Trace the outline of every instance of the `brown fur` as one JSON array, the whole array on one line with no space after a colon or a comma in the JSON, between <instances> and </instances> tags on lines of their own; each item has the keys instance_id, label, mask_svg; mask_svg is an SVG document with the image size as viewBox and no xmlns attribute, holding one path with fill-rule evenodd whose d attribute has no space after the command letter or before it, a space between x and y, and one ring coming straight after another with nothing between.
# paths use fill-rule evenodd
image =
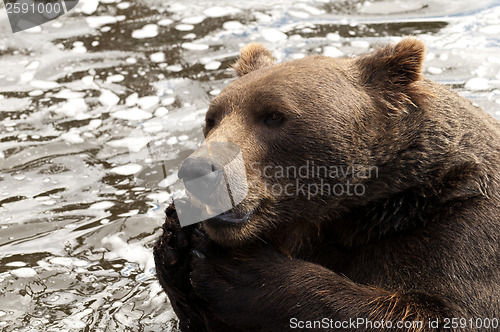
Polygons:
<instances>
[{"instance_id":1,"label":"brown fur","mask_svg":"<svg viewBox=\"0 0 500 332\"><path fill-rule=\"evenodd\" d=\"M239 212L254 211L251 220L242 225L222 225L211 220L203 222L204 235L193 227L179 231L174 210L170 210L164 229L166 233L154 248L159 279L171 300L184 330L235 331L286 331L292 317L304 320L365 318L375 321L422 321L424 325L399 331L442 331L445 318L499 318L500 312L500 123L447 88L422 77L421 70L425 47L419 40L408 38L395 45L390 45L355 59L335 59L315 56L274 65L270 53L261 46L252 45L244 49L235 67L239 77L214 99L207 113L206 141L229 141L240 146L247 168L248 196L234 209ZM349 180L366 188L364 195L318 195L308 199L302 195L281 195L264 190L271 185L296 187L295 179L262 176L266 166L302 166L308 161L323 166L369 165L378 167L377 177L320 178L332 186ZM171 241L180 236L190 239L182 247ZM438 319L441 324L437 330L428 326L428 319ZM317 183L318 178L299 179L306 185ZM282 114L281 121L273 122L277 114Z\"/></svg>"},{"instance_id":2,"label":"brown fur","mask_svg":"<svg viewBox=\"0 0 500 332\"><path fill-rule=\"evenodd\" d=\"M238 76L242 76L250 72L263 67L271 65L274 63L274 58L270 51L265 48L262 44L257 43L253 43L248 45L241 50L241 55L237 62L232 66Z\"/></svg>"}]
</instances>

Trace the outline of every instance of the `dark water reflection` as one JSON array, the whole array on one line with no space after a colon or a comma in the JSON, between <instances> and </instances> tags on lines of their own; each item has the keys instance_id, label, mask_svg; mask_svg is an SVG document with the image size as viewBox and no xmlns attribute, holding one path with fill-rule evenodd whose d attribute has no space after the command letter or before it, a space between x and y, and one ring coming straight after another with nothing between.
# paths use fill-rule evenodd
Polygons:
<instances>
[{"instance_id":1,"label":"dark water reflection","mask_svg":"<svg viewBox=\"0 0 500 332\"><path fill-rule=\"evenodd\" d=\"M170 197L165 187L175 181L175 170L179 163L201 140L200 128L208 102L234 77L228 66L235 60L241 45L253 41L263 41L280 61L321 53L332 56L346 56L367 51L376 44L395 40L407 34L417 35L428 44L428 56L425 65L426 76L451 86L500 119L500 7L496 1L331 1L173 2L147 1L139 2L86 0L80 3L75 11L35 30L13 34L4 14L0 22L0 330L11 331L154 331L175 329L175 318L155 278L151 249L162 220L162 210ZM155 158L165 161L159 169L145 151L148 142L154 149Z\"/></svg>"}]
</instances>

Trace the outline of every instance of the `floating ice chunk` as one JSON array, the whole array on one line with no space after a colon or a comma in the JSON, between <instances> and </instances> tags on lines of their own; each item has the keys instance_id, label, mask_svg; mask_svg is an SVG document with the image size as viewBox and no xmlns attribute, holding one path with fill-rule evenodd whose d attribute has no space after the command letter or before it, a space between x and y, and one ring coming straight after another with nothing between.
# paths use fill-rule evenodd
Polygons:
<instances>
[{"instance_id":1,"label":"floating ice chunk","mask_svg":"<svg viewBox=\"0 0 500 332\"><path fill-rule=\"evenodd\" d=\"M75 41L73 44L72 52L77 53L86 53L87 51L86 47L85 47L83 42L79 41Z\"/></svg>"},{"instance_id":2,"label":"floating ice chunk","mask_svg":"<svg viewBox=\"0 0 500 332\"><path fill-rule=\"evenodd\" d=\"M163 192L155 193L151 193L146 196L156 202L161 203L171 200L172 194L165 192L161 191Z\"/></svg>"},{"instance_id":3,"label":"floating ice chunk","mask_svg":"<svg viewBox=\"0 0 500 332\"><path fill-rule=\"evenodd\" d=\"M183 122L187 122L191 123L195 121L196 121L197 117L197 115L192 113L190 114L189 114L183 117L178 121Z\"/></svg>"},{"instance_id":4,"label":"floating ice chunk","mask_svg":"<svg viewBox=\"0 0 500 332\"><path fill-rule=\"evenodd\" d=\"M433 75L437 75L442 74L443 70L441 68L437 67L432 67L432 66L427 68L427 72Z\"/></svg>"},{"instance_id":5,"label":"floating ice chunk","mask_svg":"<svg viewBox=\"0 0 500 332\"><path fill-rule=\"evenodd\" d=\"M149 109L155 106L159 103L159 97L157 96L144 96L146 97L139 98L137 101L138 106L142 109Z\"/></svg>"},{"instance_id":6,"label":"floating ice chunk","mask_svg":"<svg viewBox=\"0 0 500 332\"><path fill-rule=\"evenodd\" d=\"M186 6L182 4L178 3L173 3L168 6L168 10L171 12L184 12L186 10Z\"/></svg>"},{"instance_id":7,"label":"floating ice chunk","mask_svg":"<svg viewBox=\"0 0 500 332\"><path fill-rule=\"evenodd\" d=\"M71 98L73 99L69 99L60 106L55 110L56 113L65 115L69 117L75 117L80 114L84 113L88 110L88 106L83 98Z\"/></svg>"},{"instance_id":8,"label":"floating ice chunk","mask_svg":"<svg viewBox=\"0 0 500 332\"><path fill-rule=\"evenodd\" d=\"M165 106L167 106L172 105L175 101L176 100L175 97L166 97L161 100L161 104Z\"/></svg>"},{"instance_id":9,"label":"floating ice chunk","mask_svg":"<svg viewBox=\"0 0 500 332\"><path fill-rule=\"evenodd\" d=\"M24 30L24 32L31 33L38 33L42 31L42 27L40 26L37 26Z\"/></svg>"},{"instance_id":10,"label":"floating ice chunk","mask_svg":"<svg viewBox=\"0 0 500 332\"><path fill-rule=\"evenodd\" d=\"M157 133L165 129L161 121L158 121L158 119L153 119L143 124L143 128L144 132L149 133Z\"/></svg>"},{"instance_id":11,"label":"floating ice chunk","mask_svg":"<svg viewBox=\"0 0 500 332\"><path fill-rule=\"evenodd\" d=\"M61 99L65 99L82 98L85 96L85 93L81 92L74 91L70 89L63 89L53 95L53 97Z\"/></svg>"},{"instance_id":12,"label":"floating ice chunk","mask_svg":"<svg viewBox=\"0 0 500 332\"><path fill-rule=\"evenodd\" d=\"M79 144L84 142L84 140L85 139L81 138L80 133L74 130L73 131L67 132L60 135L61 139L68 143L73 144Z\"/></svg>"},{"instance_id":13,"label":"floating ice chunk","mask_svg":"<svg viewBox=\"0 0 500 332\"><path fill-rule=\"evenodd\" d=\"M293 17L302 19L306 19L309 18L310 15L306 12L294 10L290 10L286 13Z\"/></svg>"},{"instance_id":14,"label":"floating ice chunk","mask_svg":"<svg viewBox=\"0 0 500 332\"><path fill-rule=\"evenodd\" d=\"M125 2L121 2L117 4L117 8L123 10L128 9L130 6L131 5L130 2L129 2L123 1Z\"/></svg>"},{"instance_id":15,"label":"floating ice chunk","mask_svg":"<svg viewBox=\"0 0 500 332\"><path fill-rule=\"evenodd\" d=\"M358 48L364 49L368 49L370 47L370 43L366 41L362 40L355 40L351 41L351 46Z\"/></svg>"},{"instance_id":16,"label":"floating ice chunk","mask_svg":"<svg viewBox=\"0 0 500 332\"><path fill-rule=\"evenodd\" d=\"M223 23L223 28L227 30L240 30L244 28L243 24L238 21L227 21Z\"/></svg>"},{"instance_id":17,"label":"floating ice chunk","mask_svg":"<svg viewBox=\"0 0 500 332\"><path fill-rule=\"evenodd\" d=\"M74 266L79 267L88 266L89 264L87 261L71 257L54 257L49 259L49 262L56 265L67 266Z\"/></svg>"},{"instance_id":18,"label":"floating ice chunk","mask_svg":"<svg viewBox=\"0 0 500 332\"><path fill-rule=\"evenodd\" d=\"M92 119L87 126L90 130L94 130L101 126L103 122L101 119Z\"/></svg>"},{"instance_id":19,"label":"floating ice chunk","mask_svg":"<svg viewBox=\"0 0 500 332\"><path fill-rule=\"evenodd\" d=\"M312 15L320 15L325 13L325 11L315 7L308 5L304 3L298 3L294 5L296 8L301 9L306 12Z\"/></svg>"},{"instance_id":20,"label":"floating ice chunk","mask_svg":"<svg viewBox=\"0 0 500 332\"><path fill-rule=\"evenodd\" d=\"M204 21L206 17L207 16L194 16L190 17L183 18L181 22L185 24L189 24L194 25L198 24Z\"/></svg>"},{"instance_id":21,"label":"floating ice chunk","mask_svg":"<svg viewBox=\"0 0 500 332\"><path fill-rule=\"evenodd\" d=\"M209 92L211 94L209 95L216 96L221 93L221 90L219 89L214 89Z\"/></svg>"},{"instance_id":22,"label":"floating ice chunk","mask_svg":"<svg viewBox=\"0 0 500 332\"><path fill-rule=\"evenodd\" d=\"M117 215L120 217L128 217L136 215L139 213L139 209L133 209L128 212Z\"/></svg>"},{"instance_id":23,"label":"floating ice chunk","mask_svg":"<svg viewBox=\"0 0 500 332\"><path fill-rule=\"evenodd\" d=\"M20 76L20 82L28 82L32 80L33 80L35 72L33 71L29 71L22 73Z\"/></svg>"},{"instance_id":24,"label":"floating ice chunk","mask_svg":"<svg viewBox=\"0 0 500 332\"><path fill-rule=\"evenodd\" d=\"M479 29L480 32L483 33L487 34L496 35L498 36L500 33L500 25L490 25Z\"/></svg>"},{"instance_id":25,"label":"floating ice chunk","mask_svg":"<svg viewBox=\"0 0 500 332\"><path fill-rule=\"evenodd\" d=\"M330 57L341 57L345 54L342 51L335 47L331 46L325 46L323 49L323 55Z\"/></svg>"},{"instance_id":26,"label":"floating ice chunk","mask_svg":"<svg viewBox=\"0 0 500 332\"><path fill-rule=\"evenodd\" d=\"M152 137L144 136L141 136L137 137L129 137L117 140L115 140L105 143L113 147L124 147L128 148L131 152L138 152L140 151L147 146L147 145L152 139Z\"/></svg>"},{"instance_id":27,"label":"floating ice chunk","mask_svg":"<svg viewBox=\"0 0 500 332\"><path fill-rule=\"evenodd\" d=\"M33 90L28 93L29 96L33 97L43 95L44 91L43 93L43 90L42 90L36 89L38 90Z\"/></svg>"},{"instance_id":28,"label":"floating ice chunk","mask_svg":"<svg viewBox=\"0 0 500 332\"><path fill-rule=\"evenodd\" d=\"M162 52L157 52L150 55L150 60L157 63L166 61L165 60L165 54Z\"/></svg>"},{"instance_id":29,"label":"floating ice chunk","mask_svg":"<svg viewBox=\"0 0 500 332\"><path fill-rule=\"evenodd\" d=\"M469 90L476 91L488 90L490 88L488 79L480 77L476 77L476 78L469 79L465 84L465 88Z\"/></svg>"},{"instance_id":30,"label":"floating ice chunk","mask_svg":"<svg viewBox=\"0 0 500 332\"><path fill-rule=\"evenodd\" d=\"M85 85L89 85L96 88L100 88L94 83L94 77L90 75L88 75L81 78L81 82Z\"/></svg>"},{"instance_id":31,"label":"floating ice chunk","mask_svg":"<svg viewBox=\"0 0 500 332\"><path fill-rule=\"evenodd\" d=\"M205 9L203 12L204 15L214 18L219 17L234 15L240 12L240 10L232 7L221 7L216 6Z\"/></svg>"},{"instance_id":32,"label":"floating ice chunk","mask_svg":"<svg viewBox=\"0 0 500 332\"><path fill-rule=\"evenodd\" d=\"M440 60L443 61L447 61L449 57L447 53L442 53L439 57Z\"/></svg>"},{"instance_id":33,"label":"floating ice chunk","mask_svg":"<svg viewBox=\"0 0 500 332\"><path fill-rule=\"evenodd\" d=\"M13 261L15 262L10 262L6 264L5 265L5 266L12 267L25 267L27 264L25 262L19 261Z\"/></svg>"},{"instance_id":34,"label":"floating ice chunk","mask_svg":"<svg viewBox=\"0 0 500 332\"><path fill-rule=\"evenodd\" d=\"M168 138L166 142L167 144L172 145L177 144L178 142L178 141L177 137L173 136L169 138Z\"/></svg>"},{"instance_id":35,"label":"floating ice chunk","mask_svg":"<svg viewBox=\"0 0 500 332\"><path fill-rule=\"evenodd\" d=\"M136 107L125 110L121 110L113 113L110 115L115 118L133 121L145 120L151 118L152 114L141 109Z\"/></svg>"},{"instance_id":36,"label":"floating ice chunk","mask_svg":"<svg viewBox=\"0 0 500 332\"><path fill-rule=\"evenodd\" d=\"M133 106L137 104L138 98L138 93L131 93L126 99L125 104L128 106Z\"/></svg>"},{"instance_id":37,"label":"floating ice chunk","mask_svg":"<svg viewBox=\"0 0 500 332\"><path fill-rule=\"evenodd\" d=\"M137 63L137 59L133 57L129 57L125 60L126 62L126 63L130 64L134 64Z\"/></svg>"},{"instance_id":38,"label":"floating ice chunk","mask_svg":"<svg viewBox=\"0 0 500 332\"><path fill-rule=\"evenodd\" d=\"M120 97L116 95L116 94L109 90L103 89L105 90L102 90L98 100L104 106L110 107L114 106L118 104L120 100Z\"/></svg>"},{"instance_id":39,"label":"floating ice chunk","mask_svg":"<svg viewBox=\"0 0 500 332\"><path fill-rule=\"evenodd\" d=\"M158 34L158 26L155 24L148 24L141 28L142 29L134 30L132 33L132 37L137 39L152 38L157 36Z\"/></svg>"},{"instance_id":40,"label":"floating ice chunk","mask_svg":"<svg viewBox=\"0 0 500 332\"><path fill-rule=\"evenodd\" d=\"M92 14L96 11L99 4L99 1L97 0L81 0L80 3L81 3L80 7L80 11L85 14L87 15L91 15Z\"/></svg>"},{"instance_id":41,"label":"floating ice chunk","mask_svg":"<svg viewBox=\"0 0 500 332\"><path fill-rule=\"evenodd\" d=\"M265 14L261 12L257 11L253 14L257 21L263 23L267 23L272 21L273 19L271 15Z\"/></svg>"},{"instance_id":42,"label":"floating ice chunk","mask_svg":"<svg viewBox=\"0 0 500 332\"><path fill-rule=\"evenodd\" d=\"M173 23L173 20L169 19L163 19L159 21L156 23L160 26L168 26Z\"/></svg>"},{"instance_id":43,"label":"floating ice chunk","mask_svg":"<svg viewBox=\"0 0 500 332\"><path fill-rule=\"evenodd\" d=\"M101 210L105 210L110 208L111 207L115 205L115 203L110 201L102 201L93 204L89 206L89 209Z\"/></svg>"},{"instance_id":44,"label":"floating ice chunk","mask_svg":"<svg viewBox=\"0 0 500 332\"><path fill-rule=\"evenodd\" d=\"M175 26L175 29L179 31L190 31L194 29L194 25L190 24L179 24Z\"/></svg>"},{"instance_id":45,"label":"floating ice chunk","mask_svg":"<svg viewBox=\"0 0 500 332\"><path fill-rule=\"evenodd\" d=\"M166 107L159 107L154 113L155 117L162 117L166 115L169 111Z\"/></svg>"},{"instance_id":46,"label":"floating ice chunk","mask_svg":"<svg viewBox=\"0 0 500 332\"><path fill-rule=\"evenodd\" d=\"M209 47L210 46L206 44L202 44L194 43L187 42L182 44L182 47L188 50L195 51L204 51L208 49Z\"/></svg>"},{"instance_id":47,"label":"floating ice chunk","mask_svg":"<svg viewBox=\"0 0 500 332\"><path fill-rule=\"evenodd\" d=\"M25 69L30 70L34 70L38 69L39 65L40 65L40 61L35 60L35 61L30 62L25 68Z\"/></svg>"},{"instance_id":48,"label":"floating ice chunk","mask_svg":"<svg viewBox=\"0 0 500 332\"><path fill-rule=\"evenodd\" d=\"M178 72L182 70L183 69L181 65L177 64L175 65L171 65L166 67L167 70L173 72Z\"/></svg>"},{"instance_id":49,"label":"floating ice chunk","mask_svg":"<svg viewBox=\"0 0 500 332\"><path fill-rule=\"evenodd\" d=\"M45 90L48 89L52 89L56 88L60 86L58 83L50 81L37 80L33 80L29 83L32 87Z\"/></svg>"},{"instance_id":50,"label":"floating ice chunk","mask_svg":"<svg viewBox=\"0 0 500 332\"><path fill-rule=\"evenodd\" d=\"M132 175L137 173L141 171L143 167L140 165L131 163L131 164L124 165L115 167L110 170L111 173L113 173L121 175Z\"/></svg>"},{"instance_id":51,"label":"floating ice chunk","mask_svg":"<svg viewBox=\"0 0 500 332\"><path fill-rule=\"evenodd\" d=\"M173 173L169 175L158 184L159 187L166 188L172 185L179 180L176 172Z\"/></svg>"},{"instance_id":52,"label":"floating ice chunk","mask_svg":"<svg viewBox=\"0 0 500 332\"><path fill-rule=\"evenodd\" d=\"M125 79L124 75L118 74L114 74L116 75L111 75L106 78L106 82L109 83L121 82L122 81Z\"/></svg>"},{"instance_id":53,"label":"floating ice chunk","mask_svg":"<svg viewBox=\"0 0 500 332\"><path fill-rule=\"evenodd\" d=\"M22 267L24 268L21 268L10 271L11 274L19 278L28 278L33 277L37 275L37 272L32 268L26 267Z\"/></svg>"},{"instance_id":54,"label":"floating ice chunk","mask_svg":"<svg viewBox=\"0 0 500 332\"><path fill-rule=\"evenodd\" d=\"M326 39L330 40L331 41L340 41L341 37L340 37L339 33L329 33L326 35Z\"/></svg>"},{"instance_id":55,"label":"floating ice chunk","mask_svg":"<svg viewBox=\"0 0 500 332\"><path fill-rule=\"evenodd\" d=\"M289 55L288 58L292 59L292 60L304 58L306 55L303 53L293 53Z\"/></svg>"},{"instance_id":56,"label":"floating ice chunk","mask_svg":"<svg viewBox=\"0 0 500 332\"><path fill-rule=\"evenodd\" d=\"M66 329L75 330L82 330L89 325L86 322L87 319L83 320L84 317L87 316L93 312L93 310L89 308L88 308L80 312L78 312L71 315L61 320L61 321Z\"/></svg>"},{"instance_id":57,"label":"floating ice chunk","mask_svg":"<svg viewBox=\"0 0 500 332\"><path fill-rule=\"evenodd\" d=\"M285 40L287 39L287 35L277 29L273 28L265 28L263 29L262 30L262 34L263 38L270 42L274 43Z\"/></svg>"},{"instance_id":58,"label":"floating ice chunk","mask_svg":"<svg viewBox=\"0 0 500 332\"><path fill-rule=\"evenodd\" d=\"M196 38L196 34L192 33L190 33L186 34L184 37L183 35L183 39L194 39Z\"/></svg>"},{"instance_id":59,"label":"floating ice chunk","mask_svg":"<svg viewBox=\"0 0 500 332\"><path fill-rule=\"evenodd\" d=\"M218 69L221 65L221 62L217 61L211 61L205 64L205 69L208 70L214 70Z\"/></svg>"},{"instance_id":60,"label":"floating ice chunk","mask_svg":"<svg viewBox=\"0 0 500 332\"><path fill-rule=\"evenodd\" d=\"M104 16L94 16L88 17L87 16L86 21L90 28L98 28L104 25L116 23L117 21L117 17L106 15L102 15Z\"/></svg>"},{"instance_id":61,"label":"floating ice chunk","mask_svg":"<svg viewBox=\"0 0 500 332\"><path fill-rule=\"evenodd\" d=\"M141 268L145 270L149 270L149 268L154 268L154 259L152 254L150 250L140 243L135 242L129 243L123 240L120 236L120 234L114 234L109 236L102 239L102 243L111 245L112 249L107 255L106 259L111 259L119 257L129 262L137 263ZM136 211L131 211L128 213L135 212Z\"/></svg>"}]
</instances>

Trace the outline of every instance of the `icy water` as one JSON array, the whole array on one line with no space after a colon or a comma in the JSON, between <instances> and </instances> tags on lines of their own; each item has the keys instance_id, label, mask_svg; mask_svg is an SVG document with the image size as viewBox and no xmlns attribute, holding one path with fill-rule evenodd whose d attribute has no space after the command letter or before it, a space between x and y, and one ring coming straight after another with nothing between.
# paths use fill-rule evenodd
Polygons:
<instances>
[{"instance_id":1,"label":"icy water","mask_svg":"<svg viewBox=\"0 0 500 332\"><path fill-rule=\"evenodd\" d=\"M155 279L152 247L162 222L162 212L169 197L167 186L176 180L175 171L181 161L200 141L203 116L211 98L234 78L229 66L235 59L241 45L258 40L271 48L280 62L312 54L323 54L336 57L366 52L379 43L395 41L406 35L416 35L429 46L424 70L428 77L451 86L500 119L500 2L491 0L461 1L386 0L376 1L154 1L84 0L69 14L29 31L12 34L4 8L0 9L0 331L176 331L175 316ZM163 161L160 168L155 160Z\"/></svg>"}]
</instances>

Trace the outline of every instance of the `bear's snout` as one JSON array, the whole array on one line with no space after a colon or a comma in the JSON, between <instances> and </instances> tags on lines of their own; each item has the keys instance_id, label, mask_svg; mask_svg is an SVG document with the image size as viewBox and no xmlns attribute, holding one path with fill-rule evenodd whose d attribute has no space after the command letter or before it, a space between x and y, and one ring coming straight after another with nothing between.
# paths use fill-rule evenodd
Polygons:
<instances>
[{"instance_id":1,"label":"bear's snout","mask_svg":"<svg viewBox=\"0 0 500 332\"><path fill-rule=\"evenodd\" d=\"M183 163L178 173L178 177L183 180L185 187L191 194L204 203L208 203L212 194L218 190L223 183L222 178L222 170L212 163L211 159L200 157L194 158L189 156Z\"/></svg>"}]
</instances>

